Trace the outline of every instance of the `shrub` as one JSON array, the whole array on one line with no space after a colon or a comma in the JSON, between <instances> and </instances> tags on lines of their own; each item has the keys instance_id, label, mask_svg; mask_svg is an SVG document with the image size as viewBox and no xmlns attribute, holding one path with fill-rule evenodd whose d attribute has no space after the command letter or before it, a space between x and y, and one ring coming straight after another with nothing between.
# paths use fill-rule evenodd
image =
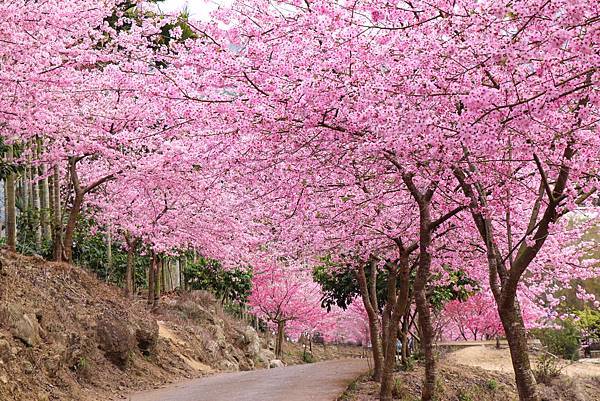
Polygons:
<instances>
[{"instance_id":1,"label":"shrub","mask_svg":"<svg viewBox=\"0 0 600 401\"><path fill-rule=\"evenodd\" d=\"M579 319L575 323L580 330L584 333L584 335L588 340L595 341L600 341L600 311L586 307L586 308L580 311L576 311L575 313Z\"/></svg>"},{"instance_id":2,"label":"shrub","mask_svg":"<svg viewBox=\"0 0 600 401\"><path fill-rule=\"evenodd\" d=\"M194 290L205 290L213 292L222 303L231 302L238 302L245 303L252 290L252 271L248 268L224 269L219 261L200 257L197 263L191 263L187 265L184 271L184 276L186 288Z\"/></svg>"},{"instance_id":3,"label":"shrub","mask_svg":"<svg viewBox=\"0 0 600 401\"><path fill-rule=\"evenodd\" d=\"M308 363L313 363L315 362L313 354L309 352L304 352L302 358L303 362Z\"/></svg>"},{"instance_id":4,"label":"shrub","mask_svg":"<svg viewBox=\"0 0 600 401\"><path fill-rule=\"evenodd\" d=\"M405 363L401 364L400 369L405 372L412 371L414 370L416 361L414 357L412 356L407 358Z\"/></svg>"},{"instance_id":5,"label":"shrub","mask_svg":"<svg viewBox=\"0 0 600 401\"><path fill-rule=\"evenodd\" d=\"M407 395L407 391L404 386L402 382L399 378L395 378L394 383L392 389L392 397L398 399L402 399Z\"/></svg>"},{"instance_id":6,"label":"shrub","mask_svg":"<svg viewBox=\"0 0 600 401\"><path fill-rule=\"evenodd\" d=\"M564 358L570 360L575 360L579 359L580 338L580 331L571 320L559 321L560 327L558 328L547 328L534 330L533 333L537 337L550 353Z\"/></svg>"},{"instance_id":7,"label":"shrub","mask_svg":"<svg viewBox=\"0 0 600 401\"><path fill-rule=\"evenodd\" d=\"M498 386L498 385L497 381L493 379L489 379L488 381L487 379L485 386L488 390L493 391L497 390Z\"/></svg>"},{"instance_id":8,"label":"shrub","mask_svg":"<svg viewBox=\"0 0 600 401\"><path fill-rule=\"evenodd\" d=\"M534 375L538 383L548 384L555 378L559 376L564 367L560 362L559 358L549 353L544 353L538 360L533 370Z\"/></svg>"},{"instance_id":9,"label":"shrub","mask_svg":"<svg viewBox=\"0 0 600 401\"><path fill-rule=\"evenodd\" d=\"M458 400L461 401L474 401L472 397L469 393L463 393L461 392L458 396Z\"/></svg>"}]
</instances>

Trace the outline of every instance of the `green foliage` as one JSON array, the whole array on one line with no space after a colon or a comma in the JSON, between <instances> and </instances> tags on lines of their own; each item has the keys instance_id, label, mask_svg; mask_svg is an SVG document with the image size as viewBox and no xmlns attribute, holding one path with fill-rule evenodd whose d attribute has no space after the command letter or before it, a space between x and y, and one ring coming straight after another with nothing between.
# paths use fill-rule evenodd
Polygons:
<instances>
[{"instance_id":1,"label":"green foliage","mask_svg":"<svg viewBox=\"0 0 600 401\"><path fill-rule=\"evenodd\" d=\"M559 356L569 360L575 360L579 359L580 338L580 331L579 329L572 320L563 320L557 322L560 326L557 328L545 328L532 330L532 334L541 341L541 342L551 354Z\"/></svg>"},{"instance_id":2,"label":"green foliage","mask_svg":"<svg viewBox=\"0 0 600 401\"><path fill-rule=\"evenodd\" d=\"M408 394L408 392L403 383L401 379L395 377L392 389L392 397L396 399L404 399Z\"/></svg>"},{"instance_id":3,"label":"green foliage","mask_svg":"<svg viewBox=\"0 0 600 401\"><path fill-rule=\"evenodd\" d=\"M302 356L302 359L304 363L314 363L315 361L313 354L309 352L304 352Z\"/></svg>"},{"instance_id":4,"label":"green foliage","mask_svg":"<svg viewBox=\"0 0 600 401\"><path fill-rule=\"evenodd\" d=\"M197 263L191 263L187 265L184 271L184 278L187 289L202 290L207 290L213 292L222 302L231 301L245 303L251 293L252 287L252 272L250 268L224 269L218 261L205 258L200 258Z\"/></svg>"},{"instance_id":5,"label":"green foliage","mask_svg":"<svg viewBox=\"0 0 600 401\"><path fill-rule=\"evenodd\" d=\"M478 286L476 281L468 277L468 276L463 270L454 270L449 266L444 266L444 270L448 273L448 284L434 287L429 297L431 305L438 310L442 308L447 303L454 300L458 300L462 302L466 301L469 297L478 291Z\"/></svg>"},{"instance_id":6,"label":"green foliage","mask_svg":"<svg viewBox=\"0 0 600 401\"><path fill-rule=\"evenodd\" d=\"M112 267L109 267L107 258L108 252L108 245L106 236L101 232L96 232L93 220L81 218L79 222L74 238L73 255L73 261L75 265L83 266L92 271L102 280L109 281L121 285L124 283L127 263L127 253L119 242L113 242L112 247ZM145 271L150 265L150 258L146 256L142 256L136 255L134 265L134 281L137 288L142 287L146 285L146 278Z\"/></svg>"},{"instance_id":7,"label":"green foliage","mask_svg":"<svg viewBox=\"0 0 600 401\"><path fill-rule=\"evenodd\" d=\"M166 21L161 27L160 32L147 38L149 47L155 50L162 48L169 48L170 43L174 41L182 43L189 39L197 39L198 35L194 32L189 24L189 14L186 10L180 14L175 22L167 23L165 17L151 11L146 11L142 12L138 6L138 2L131 0L125 0L118 4L112 15L104 19L111 27L117 31L129 31L134 24L140 27L145 19L160 19ZM175 28L180 29L180 33L177 37L173 33ZM165 0L148 0L155 3L159 3ZM164 68L165 64L161 62L159 66Z\"/></svg>"},{"instance_id":8,"label":"green foliage","mask_svg":"<svg viewBox=\"0 0 600 401\"><path fill-rule=\"evenodd\" d=\"M471 395L467 392L462 392L458 394L458 400L461 401L474 401L474 400Z\"/></svg>"},{"instance_id":9,"label":"green foliage","mask_svg":"<svg viewBox=\"0 0 600 401\"><path fill-rule=\"evenodd\" d=\"M582 331L582 335L586 338L592 341L600 341L600 311L586 307L584 310L574 312L579 319L574 322L577 327Z\"/></svg>"},{"instance_id":10,"label":"green foliage","mask_svg":"<svg viewBox=\"0 0 600 401\"><path fill-rule=\"evenodd\" d=\"M329 256L322 259L322 264L313 268L313 279L320 284L323 293L322 306L329 311L335 305L345 310L355 297L360 296L360 289L354 268L334 263ZM438 310L446 303L453 300L464 301L477 291L477 282L468 277L463 270L453 270L447 265L445 269L448 273L449 280L447 284L432 287L429 296L431 305ZM385 270L378 271L376 284L378 304L381 313L387 301L387 281L389 273ZM368 263L365 267L365 274L369 282L371 268ZM411 278L411 287L414 280L414 272ZM397 286L399 289L402 283L398 280Z\"/></svg>"},{"instance_id":11,"label":"green foliage","mask_svg":"<svg viewBox=\"0 0 600 401\"><path fill-rule=\"evenodd\" d=\"M323 292L322 303L322 307L330 311L333 306L337 306L343 309L347 308L355 297L360 296L360 290L358 280L354 271L351 267L337 265L332 261L330 257L325 257L322 264L313 268L313 279L320 285ZM380 272L377 277L377 295L379 308L382 310L386 299L386 290L387 272ZM370 275L370 266L366 266L365 270L368 281Z\"/></svg>"},{"instance_id":12,"label":"green foliage","mask_svg":"<svg viewBox=\"0 0 600 401\"><path fill-rule=\"evenodd\" d=\"M51 258L52 254L52 242L50 241L42 240L42 245L41 249L37 249L36 240L35 241L36 231L40 224L40 212L33 209L23 209L17 205L20 210L19 216L17 220L17 251L22 254L29 255L37 254L47 259ZM45 211L49 214L49 211Z\"/></svg>"},{"instance_id":13,"label":"green foliage","mask_svg":"<svg viewBox=\"0 0 600 401\"><path fill-rule=\"evenodd\" d=\"M406 359L405 363L401 364L400 368L402 369L400 370L407 372L412 371L415 369L415 365L417 361L417 359L412 355Z\"/></svg>"},{"instance_id":14,"label":"green foliage","mask_svg":"<svg viewBox=\"0 0 600 401\"><path fill-rule=\"evenodd\" d=\"M498 388L498 383L497 381L493 379L490 379L486 381L485 385L486 389L490 390L491 391L496 391Z\"/></svg>"},{"instance_id":15,"label":"green foliage","mask_svg":"<svg viewBox=\"0 0 600 401\"><path fill-rule=\"evenodd\" d=\"M15 163L7 163L6 157L9 149L9 145L6 145L3 138L0 137L0 180L4 180L11 174L17 174L23 171L23 166L19 164ZM15 158L19 157L21 153L21 147L17 144L13 144L13 154Z\"/></svg>"}]
</instances>

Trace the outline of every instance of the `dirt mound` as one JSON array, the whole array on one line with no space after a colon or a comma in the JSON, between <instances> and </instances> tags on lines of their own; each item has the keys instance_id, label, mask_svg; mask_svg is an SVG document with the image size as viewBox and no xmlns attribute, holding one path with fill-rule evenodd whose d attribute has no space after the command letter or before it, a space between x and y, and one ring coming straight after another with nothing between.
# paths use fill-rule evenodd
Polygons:
<instances>
[{"instance_id":1,"label":"dirt mound","mask_svg":"<svg viewBox=\"0 0 600 401\"><path fill-rule=\"evenodd\" d=\"M16 255L0 249L1 272L0 277L0 401L101 400L119 399L115 394L126 394L132 390L152 388L177 380L199 376L213 371L249 369L262 364L260 343L247 326L219 312L217 303L206 293L168 299L156 316L148 312L144 300L127 300L118 288L101 282L83 269L64 264L49 263L41 259Z\"/></svg>"}]
</instances>

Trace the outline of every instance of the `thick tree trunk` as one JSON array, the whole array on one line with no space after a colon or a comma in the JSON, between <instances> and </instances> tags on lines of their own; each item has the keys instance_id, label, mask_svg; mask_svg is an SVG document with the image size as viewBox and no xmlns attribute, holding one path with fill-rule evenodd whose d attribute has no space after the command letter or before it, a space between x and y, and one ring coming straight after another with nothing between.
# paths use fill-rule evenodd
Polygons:
<instances>
[{"instance_id":1,"label":"thick tree trunk","mask_svg":"<svg viewBox=\"0 0 600 401\"><path fill-rule=\"evenodd\" d=\"M431 217L430 203L431 197L424 196L418 199L419 205L420 218L419 241L419 262L414 284L416 307L418 314L418 322L421 333L421 346L425 361L425 375L422 393L422 401L429 401L433 400L435 396L436 380L436 364L433 347L434 332L431 319L431 312L427 295L427 284L429 280L431 265L431 259L430 248L432 240Z\"/></svg>"},{"instance_id":2,"label":"thick tree trunk","mask_svg":"<svg viewBox=\"0 0 600 401\"><path fill-rule=\"evenodd\" d=\"M408 253L401 246L399 260L396 266L390 267L388 276L387 299L384 315L388 316L388 323L385 328L384 337L384 362L382 374L380 393L380 399L383 401L391 401L394 384L393 375L396 365L396 357L397 349L396 345L400 321L408 306L409 296L409 285L410 270ZM397 290L398 279L400 282L400 291Z\"/></svg>"},{"instance_id":3,"label":"thick tree trunk","mask_svg":"<svg viewBox=\"0 0 600 401\"><path fill-rule=\"evenodd\" d=\"M16 177L14 172L11 172L6 179L6 188L5 192L6 196L6 210L5 214L6 220L7 245L10 250L14 252L16 251L17 235L16 206ZM14 160L13 145L9 145L7 152L7 160L9 164Z\"/></svg>"},{"instance_id":4,"label":"thick tree trunk","mask_svg":"<svg viewBox=\"0 0 600 401\"><path fill-rule=\"evenodd\" d=\"M281 320L277 322L277 331L276 346L275 350L276 358L281 360L283 355L283 348L285 329L285 320Z\"/></svg>"},{"instance_id":5,"label":"thick tree trunk","mask_svg":"<svg viewBox=\"0 0 600 401\"><path fill-rule=\"evenodd\" d=\"M64 261L69 263L72 262L73 243L75 231L77 225L77 221L79 217L83 204L84 198L84 194L80 192L75 194L73 203L69 211L69 215L65 229L63 244Z\"/></svg>"},{"instance_id":6,"label":"thick tree trunk","mask_svg":"<svg viewBox=\"0 0 600 401\"><path fill-rule=\"evenodd\" d=\"M383 328L383 365L380 392L380 401L392 401L393 379L393 374L396 363L396 347L399 318L398 314L394 314L393 311L397 306L398 301L396 296L397 274L395 271L390 271L388 275L387 302L384 310L384 314L386 322Z\"/></svg>"},{"instance_id":7,"label":"thick tree trunk","mask_svg":"<svg viewBox=\"0 0 600 401\"><path fill-rule=\"evenodd\" d=\"M433 347L433 330L431 322L431 314L428 301L424 290L416 290L415 297L418 313L418 323L420 327L421 339L421 348L425 362L425 374L424 383L422 391L422 401L430 401L434 399L436 383L436 364Z\"/></svg>"},{"instance_id":8,"label":"thick tree trunk","mask_svg":"<svg viewBox=\"0 0 600 401\"><path fill-rule=\"evenodd\" d=\"M380 392L380 401L389 401L393 400L392 393L394 385L393 375L396 364L396 346L398 327L399 322L393 319L390 319L388 327L386 328L387 334L384 336L386 345L385 347Z\"/></svg>"},{"instance_id":9,"label":"thick tree trunk","mask_svg":"<svg viewBox=\"0 0 600 401\"><path fill-rule=\"evenodd\" d=\"M498 308L499 313L507 339L509 345L516 383L520 401L539 401L540 398L537 392L536 381L531 368L528 351L526 331L518 302L513 302Z\"/></svg>"},{"instance_id":10,"label":"thick tree trunk","mask_svg":"<svg viewBox=\"0 0 600 401\"><path fill-rule=\"evenodd\" d=\"M376 303L377 299L377 294L371 294L375 290L376 292L376 286L371 285L376 279L376 271L371 271L370 277L371 279L371 283L367 283L367 281L364 266L359 264L357 275L361 295L368 317L372 351L374 363L373 380L380 382L382 377L383 363L383 359L381 337L379 327L379 319L378 308Z\"/></svg>"}]
</instances>

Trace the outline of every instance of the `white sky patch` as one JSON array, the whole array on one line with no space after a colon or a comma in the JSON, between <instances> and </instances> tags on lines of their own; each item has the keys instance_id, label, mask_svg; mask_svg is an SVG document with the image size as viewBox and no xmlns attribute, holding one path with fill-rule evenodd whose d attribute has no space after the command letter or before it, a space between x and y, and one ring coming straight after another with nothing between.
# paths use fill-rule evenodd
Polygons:
<instances>
[{"instance_id":1,"label":"white sky patch","mask_svg":"<svg viewBox=\"0 0 600 401\"><path fill-rule=\"evenodd\" d=\"M210 13L215 10L221 5L230 5L233 0L166 0L158 4L160 10L166 13L176 13L185 9L188 10L192 19L208 21L210 18Z\"/></svg>"}]
</instances>

